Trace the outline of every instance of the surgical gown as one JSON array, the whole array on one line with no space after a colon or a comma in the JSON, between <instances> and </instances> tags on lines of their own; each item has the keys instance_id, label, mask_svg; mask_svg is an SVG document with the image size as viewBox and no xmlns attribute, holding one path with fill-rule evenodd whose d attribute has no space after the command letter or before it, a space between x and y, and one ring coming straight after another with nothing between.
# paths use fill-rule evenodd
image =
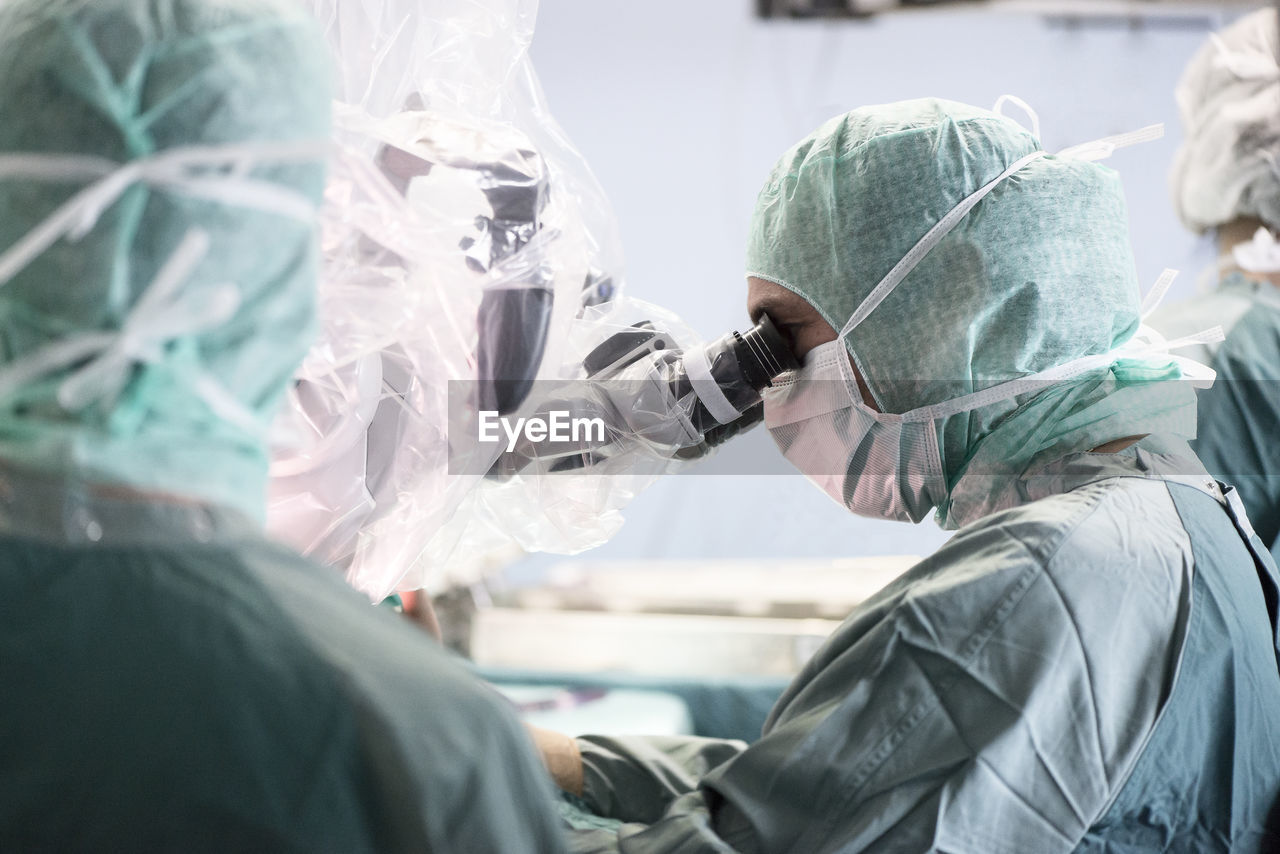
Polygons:
<instances>
[{"instance_id":1,"label":"surgical gown","mask_svg":"<svg viewBox=\"0 0 1280 854\"><path fill-rule=\"evenodd\" d=\"M1227 338L1198 357L1218 372L1214 387L1200 393L1198 404L1198 436L1193 446L1208 470L1237 488L1256 532L1276 557L1280 560L1280 288L1268 284L1249 281L1238 273L1227 277L1216 291L1188 301L1156 316L1152 324L1170 338L1197 331L1210 324L1222 324Z\"/></svg>"},{"instance_id":2,"label":"surgical gown","mask_svg":"<svg viewBox=\"0 0 1280 854\"><path fill-rule=\"evenodd\" d=\"M556 852L563 849L550 783L505 702L448 660L444 651L414 626L349 589L336 574L264 539L256 527L237 515L186 505L89 496L70 502L62 489L0 478L0 844L0 851L367 852Z\"/></svg>"},{"instance_id":3,"label":"surgical gown","mask_svg":"<svg viewBox=\"0 0 1280 854\"><path fill-rule=\"evenodd\" d=\"M584 761L584 801L595 814L618 820L611 829L578 822L571 843L576 851L669 852L962 852L1014 854L1090 851L1258 851L1280 843L1267 829L1267 812L1280 796L1280 684L1276 655L1274 565L1260 548L1250 551L1223 504L1223 495L1179 441L1151 438L1118 455L1076 454L1023 476L1003 498L1004 509L978 521L851 614L791 684L772 712L761 739L751 744L711 740L583 737L578 742Z\"/></svg>"}]
</instances>

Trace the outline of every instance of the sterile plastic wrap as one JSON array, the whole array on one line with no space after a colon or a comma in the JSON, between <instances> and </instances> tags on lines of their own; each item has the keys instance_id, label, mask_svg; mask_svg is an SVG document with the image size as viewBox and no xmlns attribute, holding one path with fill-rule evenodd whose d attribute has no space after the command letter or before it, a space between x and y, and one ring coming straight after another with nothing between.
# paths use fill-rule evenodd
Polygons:
<instances>
[{"instance_id":1,"label":"sterile plastic wrap","mask_svg":"<svg viewBox=\"0 0 1280 854\"><path fill-rule=\"evenodd\" d=\"M657 476L707 451L705 437L688 422L697 396L672 359L698 342L669 312L621 297L621 255L613 215L594 177L550 117L527 55L537 3L518 0L304 0L327 33L336 56L335 150L323 218L322 334L301 369L276 434L269 518L271 532L309 555L344 570L352 584L377 599L397 589L439 589L469 581L518 548L571 553L602 543L622 524L618 510ZM482 442L481 418L536 416L564 398L603 417L610 426L578 448L512 449L504 441ZM590 370L601 347L621 357ZM698 361L696 379L706 389L711 366ZM648 322L647 342L636 344L634 324ZM722 394L717 393L719 418L731 420Z\"/></svg>"},{"instance_id":2,"label":"sterile plastic wrap","mask_svg":"<svg viewBox=\"0 0 1280 854\"><path fill-rule=\"evenodd\" d=\"M588 308L570 325L560 381L540 381L531 402L518 415L552 424L555 412L569 421L598 421L599 431L565 429L561 441L552 434L538 442L502 433L502 453L490 464L484 488L479 491L481 517L528 550L571 552L604 542L623 521L618 511L655 478L706 456L719 444L759 422L762 415L759 389L786 367L789 355L758 355L759 327L744 336L732 333L711 344L704 344L671 312L636 299L620 298ZM773 347L785 349L775 331ZM762 360L772 367L757 367Z\"/></svg>"}]
</instances>

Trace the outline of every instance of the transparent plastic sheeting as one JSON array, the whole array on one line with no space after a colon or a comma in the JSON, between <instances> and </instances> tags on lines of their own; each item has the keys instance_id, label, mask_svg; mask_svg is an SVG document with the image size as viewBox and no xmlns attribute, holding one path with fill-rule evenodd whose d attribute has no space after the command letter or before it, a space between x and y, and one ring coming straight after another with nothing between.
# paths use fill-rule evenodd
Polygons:
<instances>
[{"instance_id":1,"label":"transparent plastic sheeting","mask_svg":"<svg viewBox=\"0 0 1280 854\"><path fill-rule=\"evenodd\" d=\"M304 0L327 33L337 61L336 142L323 217L320 336L301 368L275 432L268 525L274 535L316 559L344 570L352 584L376 599L398 589L440 589L469 582L520 549L572 553L603 543L621 526L620 509L658 475L682 463L675 451L700 439L687 433L673 445L657 423L686 420L690 399L625 401L606 395L590 407L611 413L605 454L582 448L583 466L573 473L543 476L565 460L524 456L513 464L505 442L481 443L476 421L481 411L499 411L512 419L537 412L565 380L586 376L583 360L616 334L646 320L666 338L667 358L696 342L688 329L669 313L619 296L621 255L609 203L585 164L550 117L527 54L537 4L515 0ZM639 420L627 407L648 409Z\"/></svg>"}]
</instances>

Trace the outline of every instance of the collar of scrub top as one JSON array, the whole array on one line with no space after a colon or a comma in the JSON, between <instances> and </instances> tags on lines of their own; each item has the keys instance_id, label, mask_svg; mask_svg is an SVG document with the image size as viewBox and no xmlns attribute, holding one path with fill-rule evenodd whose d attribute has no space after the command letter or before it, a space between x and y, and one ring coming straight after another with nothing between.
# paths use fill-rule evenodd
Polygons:
<instances>
[{"instance_id":1,"label":"collar of scrub top","mask_svg":"<svg viewBox=\"0 0 1280 854\"><path fill-rule=\"evenodd\" d=\"M249 518L232 509L165 496L155 496L86 481L74 475L53 475L26 471L6 462L0 462L0 536L71 546L165 545L188 546L193 542L222 544L262 538L260 527Z\"/></svg>"},{"instance_id":2,"label":"collar of scrub top","mask_svg":"<svg viewBox=\"0 0 1280 854\"><path fill-rule=\"evenodd\" d=\"M1134 477L1165 480L1184 484L1224 502L1225 497L1216 480L1209 474L1185 440L1168 434L1151 434L1118 451L1107 453L1091 451L1078 451L1033 467L1018 477L1019 489L1029 501L1064 493L1100 481L1120 477Z\"/></svg>"},{"instance_id":3,"label":"collar of scrub top","mask_svg":"<svg viewBox=\"0 0 1280 854\"><path fill-rule=\"evenodd\" d=\"M75 242L89 233L101 217L132 186L140 184L179 195L281 215L308 223L316 222L316 205L301 193L275 183L249 177L250 170L261 163L294 163L321 160L329 154L329 143L307 141L286 143L261 142L175 148L124 163L93 156L34 154L0 154L0 180L15 179L53 183L91 182L0 255L0 288L60 238ZM239 288L232 282L198 290L180 288L209 251L209 236L204 230L190 229L134 306L118 331L84 331L66 337L0 368L0 400L30 382L89 360L62 382L57 394L59 404L68 411L78 411L97 401L110 407L127 383L133 365L162 360L167 342L211 329L233 317L240 305ZM193 379L195 390L218 416L255 434L264 431L257 418L214 378L203 374Z\"/></svg>"}]
</instances>

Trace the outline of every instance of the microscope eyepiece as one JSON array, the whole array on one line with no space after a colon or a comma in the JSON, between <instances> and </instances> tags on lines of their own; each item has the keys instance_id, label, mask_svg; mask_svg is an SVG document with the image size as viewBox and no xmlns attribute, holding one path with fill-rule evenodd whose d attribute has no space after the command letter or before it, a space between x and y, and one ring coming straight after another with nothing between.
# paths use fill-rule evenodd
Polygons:
<instances>
[{"instance_id":1,"label":"microscope eyepiece","mask_svg":"<svg viewBox=\"0 0 1280 854\"><path fill-rule=\"evenodd\" d=\"M734 353L741 366L744 377L757 392L771 386L774 378L786 371L795 369L799 366L788 344L766 313L761 315L755 327L744 334L734 332Z\"/></svg>"}]
</instances>

